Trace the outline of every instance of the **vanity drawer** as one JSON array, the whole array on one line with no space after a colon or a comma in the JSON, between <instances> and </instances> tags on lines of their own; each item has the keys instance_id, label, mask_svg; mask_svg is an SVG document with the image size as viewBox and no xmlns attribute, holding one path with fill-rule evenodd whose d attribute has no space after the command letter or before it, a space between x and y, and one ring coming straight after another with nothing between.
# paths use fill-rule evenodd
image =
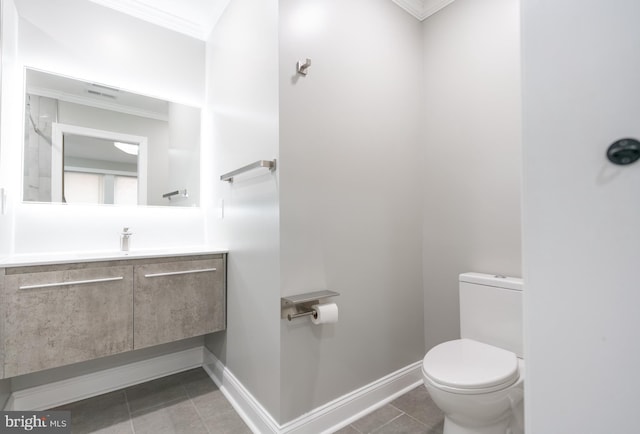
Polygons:
<instances>
[{"instance_id":1,"label":"vanity drawer","mask_svg":"<svg viewBox=\"0 0 640 434\"><path fill-rule=\"evenodd\" d=\"M133 349L133 313L131 302L133 295L133 266L90 267L71 269L61 266L58 270L30 273L26 267L14 274L6 273L3 291L4 311L3 326L5 356L4 365L4 376L9 377L110 355Z\"/></svg>"},{"instance_id":2,"label":"vanity drawer","mask_svg":"<svg viewBox=\"0 0 640 434\"><path fill-rule=\"evenodd\" d=\"M195 260L138 265L134 268L134 348L141 348L205 334L226 329L226 319L225 263L223 258Z\"/></svg>"}]
</instances>

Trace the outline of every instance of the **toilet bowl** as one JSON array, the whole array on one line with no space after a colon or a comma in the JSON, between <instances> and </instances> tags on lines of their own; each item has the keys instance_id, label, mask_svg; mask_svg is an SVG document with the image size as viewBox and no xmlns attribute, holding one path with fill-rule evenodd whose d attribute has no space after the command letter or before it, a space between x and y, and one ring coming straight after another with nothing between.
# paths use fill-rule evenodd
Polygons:
<instances>
[{"instance_id":1,"label":"toilet bowl","mask_svg":"<svg viewBox=\"0 0 640 434\"><path fill-rule=\"evenodd\" d=\"M445 414L445 434L523 434L524 361L511 352L489 345L467 339L461 339L444 343L435 347L425 356L422 366L422 372L424 383L432 399Z\"/></svg>"},{"instance_id":2,"label":"toilet bowl","mask_svg":"<svg viewBox=\"0 0 640 434\"><path fill-rule=\"evenodd\" d=\"M422 373L425 386L434 402L445 413L444 434L524 434L524 360L522 356L522 279L476 273L460 274L460 313L461 339L444 342L434 347L425 355L422 365Z\"/></svg>"}]
</instances>

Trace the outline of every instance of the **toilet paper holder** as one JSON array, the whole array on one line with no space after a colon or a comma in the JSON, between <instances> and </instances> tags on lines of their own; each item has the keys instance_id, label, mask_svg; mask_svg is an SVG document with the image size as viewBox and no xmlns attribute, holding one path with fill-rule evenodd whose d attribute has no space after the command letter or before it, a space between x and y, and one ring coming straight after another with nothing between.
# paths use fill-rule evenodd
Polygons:
<instances>
[{"instance_id":1,"label":"toilet paper holder","mask_svg":"<svg viewBox=\"0 0 640 434\"><path fill-rule=\"evenodd\" d=\"M296 318L307 316L312 316L317 319L317 312L312 309L313 310L305 311L300 313L292 314L288 314L287 317L288 321L291 321Z\"/></svg>"},{"instance_id":2,"label":"toilet paper holder","mask_svg":"<svg viewBox=\"0 0 640 434\"><path fill-rule=\"evenodd\" d=\"M327 298L341 295L337 292L328 290L322 290L284 297L281 298L281 318L285 318L290 321L296 318L308 316L312 316L317 317L317 313L312 308L312 306Z\"/></svg>"}]
</instances>

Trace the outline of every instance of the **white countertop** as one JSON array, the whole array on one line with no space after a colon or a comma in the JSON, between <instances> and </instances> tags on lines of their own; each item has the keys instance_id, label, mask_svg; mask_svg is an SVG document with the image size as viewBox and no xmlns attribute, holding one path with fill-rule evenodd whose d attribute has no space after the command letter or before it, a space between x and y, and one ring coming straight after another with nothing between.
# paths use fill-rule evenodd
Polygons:
<instances>
[{"instance_id":1,"label":"white countertop","mask_svg":"<svg viewBox=\"0 0 640 434\"><path fill-rule=\"evenodd\" d=\"M16 254L0 258L0 268L57 264L72 263L138 259L159 258L164 257L187 256L228 253L228 249L211 247L195 246L182 247L159 249L135 249L128 252L122 252L117 250L101 251L52 252L42 253Z\"/></svg>"}]
</instances>

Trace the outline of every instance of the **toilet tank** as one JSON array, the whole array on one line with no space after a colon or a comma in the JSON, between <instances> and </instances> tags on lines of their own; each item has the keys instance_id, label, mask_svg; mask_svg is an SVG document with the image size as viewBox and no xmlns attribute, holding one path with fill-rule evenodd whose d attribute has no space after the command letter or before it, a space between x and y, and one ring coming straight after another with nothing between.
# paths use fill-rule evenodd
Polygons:
<instances>
[{"instance_id":1,"label":"toilet tank","mask_svg":"<svg viewBox=\"0 0 640 434\"><path fill-rule=\"evenodd\" d=\"M479 273L464 273L459 276L460 316L461 337L471 339L511 351L519 357L523 357L522 308L522 299L523 283L521 278L498 276Z\"/></svg>"}]
</instances>

